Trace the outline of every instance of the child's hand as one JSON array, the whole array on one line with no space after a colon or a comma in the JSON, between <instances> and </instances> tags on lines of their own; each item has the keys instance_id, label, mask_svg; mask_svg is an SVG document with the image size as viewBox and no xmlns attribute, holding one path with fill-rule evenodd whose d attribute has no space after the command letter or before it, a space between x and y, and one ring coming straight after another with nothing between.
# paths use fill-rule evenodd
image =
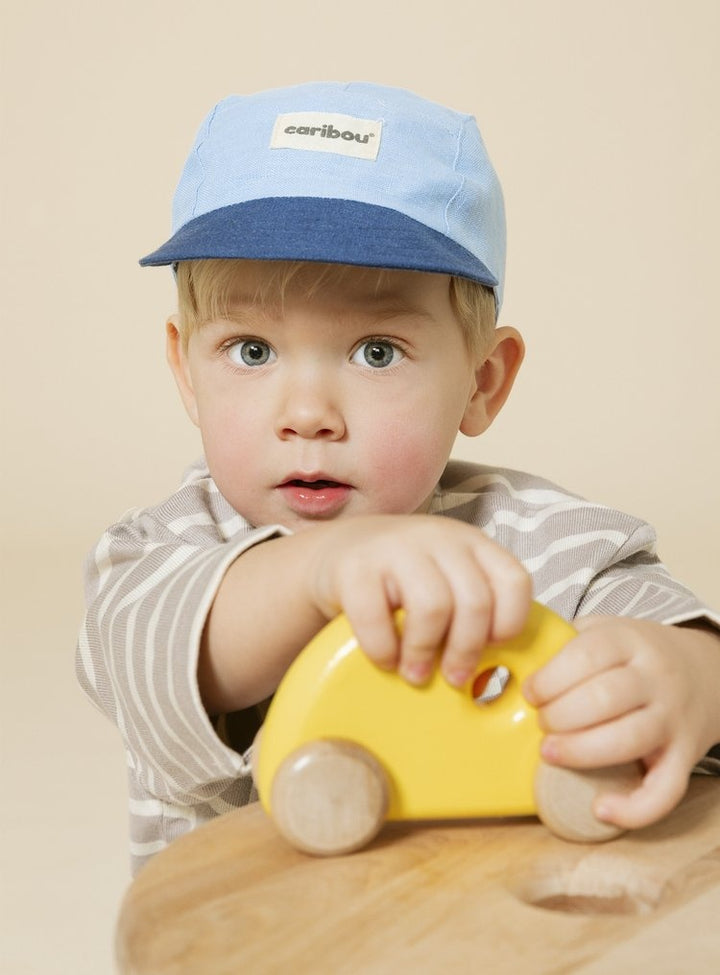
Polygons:
<instances>
[{"instance_id":1,"label":"child's hand","mask_svg":"<svg viewBox=\"0 0 720 975\"><path fill-rule=\"evenodd\" d=\"M720 639L708 632L630 619L591 617L574 621L580 633L558 655L525 682L523 690L529 702L539 708L539 722L546 733L541 754L549 763L575 768L594 768L641 760L647 770L641 785L629 795L600 795L593 809L598 818L625 828L637 828L655 821L670 812L684 795L692 767L720 737Z\"/></svg>"},{"instance_id":2,"label":"child's hand","mask_svg":"<svg viewBox=\"0 0 720 975\"><path fill-rule=\"evenodd\" d=\"M531 578L516 559L485 536L480 529L454 520L432 516L413 516L357 518L335 523L311 568L309 578L311 598L328 619L342 610L348 617L361 647L375 663L386 669L396 669L412 683L425 683L435 666L438 647L445 645L441 665L446 680L458 687L472 675L486 643L510 638L522 631L531 603ZM392 613L400 607L406 612L402 635L398 635Z\"/></svg>"}]
</instances>

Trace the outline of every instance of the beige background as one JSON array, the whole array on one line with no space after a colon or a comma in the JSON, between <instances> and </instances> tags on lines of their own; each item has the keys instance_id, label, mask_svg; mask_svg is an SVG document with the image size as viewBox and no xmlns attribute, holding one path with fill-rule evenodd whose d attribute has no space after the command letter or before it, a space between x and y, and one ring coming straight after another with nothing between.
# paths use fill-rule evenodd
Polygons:
<instances>
[{"instance_id":1,"label":"beige background","mask_svg":"<svg viewBox=\"0 0 720 975\"><path fill-rule=\"evenodd\" d=\"M642 515L656 524L669 567L717 606L720 602L717 507L720 343L717 292L720 148L720 5L714 0L516 0L431 3L243 2L5 0L3 6L2 261L3 609L3 880L2 935L8 972L110 973L111 935L119 898L126 883L123 761L114 730L79 696L72 673L73 642L81 610L80 560L102 529L124 510L168 495L199 445L181 410L163 360L163 320L174 307L170 272L139 269L135 260L166 238L172 191L197 126L211 105L226 94L316 79L362 79L403 86L477 116L504 185L509 219L509 264L503 321L524 331L529 352L515 395L494 429L481 440L458 443L460 456L532 470L602 502Z\"/></svg>"}]
</instances>

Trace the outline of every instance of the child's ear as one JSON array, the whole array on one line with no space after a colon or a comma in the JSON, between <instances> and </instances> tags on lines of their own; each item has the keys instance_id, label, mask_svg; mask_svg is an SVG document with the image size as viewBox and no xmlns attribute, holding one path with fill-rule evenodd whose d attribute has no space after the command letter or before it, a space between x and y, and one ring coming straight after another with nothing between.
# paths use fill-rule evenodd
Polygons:
<instances>
[{"instance_id":1,"label":"child's ear","mask_svg":"<svg viewBox=\"0 0 720 975\"><path fill-rule=\"evenodd\" d=\"M199 425L198 411L187 354L175 317L173 316L166 322L166 356L188 415L195 425Z\"/></svg>"},{"instance_id":2,"label":"child's ear","mask_svg":"<svg viewBox=\"0 0 720 975\"><path fill-rule=\"evenodd\" d=\"M514 328L504 325L495 331L492 346L477 369L475 375L475 390L469 402L460 427L460 432L468 436L477 436L488 429L504 404L508 397L524 357L525 347L521 334Z\"/></svg>"}]
</instances>

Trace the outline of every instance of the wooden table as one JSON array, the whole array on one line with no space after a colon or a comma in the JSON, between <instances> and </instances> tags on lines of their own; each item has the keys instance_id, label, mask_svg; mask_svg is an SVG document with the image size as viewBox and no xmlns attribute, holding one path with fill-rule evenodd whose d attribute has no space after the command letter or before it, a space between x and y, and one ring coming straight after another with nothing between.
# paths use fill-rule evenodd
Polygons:
<instances>
[{"instance_id":1,"label":"wooden table","mask_svg":"<svg viewBox=\"0 0 720 975\"><path fill-rule=\"evenodd\" d=\"M117 929L118 964L122 975L239 975L243 973L394 973L482 973L508 975L557 973L678 975L720 972L720 780L694 777L685 800L666 821L600 846L574 845L555 838L535 819L432 824L388 824L367 850L344 857L317 860L288 847L258 804L228 814L184 837L154 858L132 883L122 906Z\"/></svg>"}]
</instances>

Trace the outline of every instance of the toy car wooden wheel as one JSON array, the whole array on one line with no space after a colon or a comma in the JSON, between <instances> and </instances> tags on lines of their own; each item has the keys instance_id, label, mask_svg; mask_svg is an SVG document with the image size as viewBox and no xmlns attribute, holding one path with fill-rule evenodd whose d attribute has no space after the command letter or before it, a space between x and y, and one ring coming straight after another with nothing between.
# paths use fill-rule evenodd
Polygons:
<instances>
[{"instance_id":1,"label":"toy car wooden wheel","mask_svg":"<svg viewBox=\"0 0 720 975\"><path fill-rule=\"evenodd\" d=\"M624 832L619 826L596 819L592 809L594 797L602 792L630 792L638 786L642 778L642 770L638 762L607 768L587 770L578 770L555 766L540 762L535 776L534 787L538 816L551 832L563 839L576 842L601 842L612 839Z\"/></svg>"},{"instance_id":2,"label":"toy car wooden wheel","mask_svg":"<svg viewBox=\"0 0 720 975\"><path fill-rule=\"evenodd\" d=\"M365 749L351 742L339 740L319 740L302 745L285 758L278 768L272 783L270 801L273 818L279 830L292 845L305 852L317 855L331 855L347 853L361 848L373 839L383 824L388 806L389 789L385 771L375 757Z\"/></svg>"}]
</instances>

